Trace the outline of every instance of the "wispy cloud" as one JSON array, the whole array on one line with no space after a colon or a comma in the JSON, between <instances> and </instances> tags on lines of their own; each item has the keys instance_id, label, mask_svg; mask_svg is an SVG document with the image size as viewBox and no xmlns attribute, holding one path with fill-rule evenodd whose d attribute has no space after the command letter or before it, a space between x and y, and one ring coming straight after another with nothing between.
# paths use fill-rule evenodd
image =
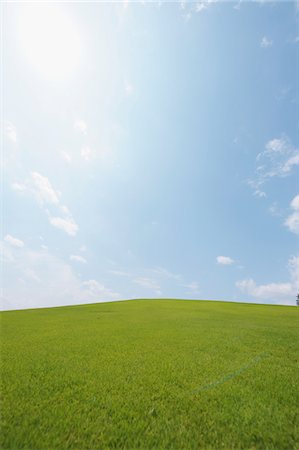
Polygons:
<instances>
[{"instance_id":1,"label":"wispy cloud","mask_svg":"<svg viewBox=\"0 0 299 450\"><path fill-rule=\"evenodd\" d=\"M97 281L97 280L92 279L82 283L82 296L90 301L95 300L93 301L108 300L115 300L120 299L120 294L106 287L102 284Z\"/></svg>"},{"instance_id":2,"label":"wispy cloud","mask_svg":"<svg viewBox=\"0 0 299 450\"><path fill-rule=\"evenodd\" d=\"M9 234L8 234L4 237L4 241L15 247L21 248L24 247L24 242L21 240Z\"/></svg>"},{"instance_id":3,"label":"wispy cloud","mask_svg":"<svg viewBox=\"0 0 299 450\"><path fill-rule=\"evenodd\" d=\"M290 231L296 234L299 234L299 195L298 195L293 198L293 199L290 205L290 206L293 211L287 218L285 221L285 224Z\"/></svg>"},{"instance_id":4,"label":"wispy cloud","mask_svg":"<svg viewBox=\"0 0 299 450\"><path fill-rule=\"evenodd\" d=\"M12 123L8 121L4 121L3 128L4 134L11 142L16 143L17 143L17 132L16 128Z\"/></svg>"},{"instance_id":5,"label":"wispy cloud","mask_svg":"<svg viewBox=\"0 0 299 450\"><path fill-rule=\"evenodd\" d=\"M160 286L157 282L156 280L150 278L144 277L138 277L133 280L133 281L136 285L137 284L143 288L147 289L148 290L154 291L156 295L161 295L161 290Z\"/></svg>"},{"instance_id":6,"label":"wispy cloud","mask_svg":"<svg viewBox=\"0 0 299 450\"><path fill-rule=\"evenodd\" d=\"M123 277L131 277L132 275L131 273L119 270L108 270L107 272L113 275Z\"/></svg>"},{"instance_id":7,"label":"wispy cloud","mask_svg":"<svg viewBox=\"0 0 299 450\"><path fill-rule=\"evenodd\" d=\"M192 17L194 13L197 14L201 13L207 10L212 4L217 3L218 0L201 0L194 2L188 2L184 0L182 0L179 4L179 5L181 12L181 16L185 22L189 22Z\"/></svg>"},{"instance_id":8,"label":"wispy cloud","mask_svg":"<svg viewBox=\"0 0 299 450\"><path fill-rule=\"evenodd\" d=\"M290 173L294 166L298 166L299 164L299 151L296 151L298 152L286 160L282 168L282 174L288 175L286 174Z\"/></svg>"},{"instance_id":9,"label":"wispy cloud","mask_svg":"<svg viewBox=\"0 0 299 450\"><path fill-rule=\"evenodd\" d=\"M220 0L200 0L196 2L195 3L195 12L201 12L207 9L214 4L215 4Z\"/></svg>"},{"instance_id":10,"label":"wispy cloud","mask_svg":"<svg viewBox=\"0 0 299 450\"><path fill-rule=\"evenodd\" d=\"M54 190L48 178L44 176L37 172L31 172L31 176L33 183L33 190L36 197L41 204L47 203L52 204L59 204L59 192Z\"/></svg>"},{"instance_id":11,"label":"wispy cloud","mask_svg":"<svg viewBox=\"0 0 299 450\"><path fill-rule=\"evenodd\" d=\"M261 41L260 44L261 48L265 48L264 49L271 47L273 45L273 41L265 36L264 36Z\"/></svg>"},{"instance_id":12,"label":"wispy cloud","mask_svg":"<svg viewBox=\"0 0 299 450\"><path fill-rule=\"evenodd\" d=\"M161 279L168 279L178 281L182 281L182 277L180 274L176 274L172 272L165 268L161 267L157 266L159 267L140 269L138 270L139 274L143 274L141 278L143 277L143 275L148 279L147 277L151 278L153 277ZM132 272L124 271L123 270L111 269L112 270L108 270L108 273L118 276L125 277L130 277L135 279L136 277L136 271Z\"/></svg>"},{"instance_id":13,"label":"wispy cloud","mask_svg":"<svg viewBox=\"0 0 299 450\"><path fill-rule=\"evenodd\" d=\"M246 279L236 282L236 286L242 291L255 298L261 300L271 300L276 303L294 304L296 294L299 288L299 256L294 256L289 259L288 263L288 267L290 275L290 281L287 282L277 283L276 282L262 285L259 285L251 278Z\"/></svg>"},{"instance_id":14,"label":"wispy cloud","mask_svg":"<svg viewBox=\"0 0 299 450\"><path fill-rule=\"evenodd\" d=\"M276 300L277 297L290 297L293 293L293 289L291 283L272 283L264 285L257 285L253 279L245 279L236 283L237 287L243 291L247 292L250 295L256 298L265 299L271 299Z\"/></svg>"},{"instance_id":15,"label":"wispy cloud","mask_svg":"<svg viewBox=\"0 0 299 450\"><path fill-rule=\"evenodd\" d=\"M116 269L107 270L107 273L118 277L127 278L132 283L138 285L144 289L152 291L157 295L161 295L162 291L166 289L184 288L188 290L188 293L197 294L199 293L199 285L197 281L187 282L182 275L173 272L163 267L158 266L150 268L145 268L132 271L127 271Z\"/></svg>"},{"instance_id":16,"label":"wispy cloud","mask_svg":"<svg viewBox=\"0 0 299 450\"><path fill-rule=\"evenodd\" d=\"M280 217L282 214L282 212L276 202L272 203L268 209L269 213L273 216L276 217Z\"/></svg>"},{"instance_id":17,"label":"wispy cloud","mask_svg":"<svg viewBox=\"0 0 299 450\"><path fill-rule=\"evenodd\" d=\"M12 189L21 194L29 193L37 202L47 215L51 225L64 231L71 236L75 236L79 228L67 207L60 202L61 195L52 185L49 179L37 172L31 172L31 176L24 183L16 182L12 183ZM51 207L53 211L49 213L48 207Z\"/></svg>"},{"instance_id":18,"label":"wispy cloud","mask_svg":"<svg viewBox=\"0 0 299 450\"><path fill-rule=\"evenodd\" d=\"M186 0L181 0L179 3L180 9L183 10L185 9L186 5Z\"/></svg>"},{"instance_id":19,"label":"wispy cloud","mask_svg":"<svg viewBox=\"0 0 299 450\"><path fill-rule=\"evenodd\" d=\"M233 6L233 9L238 10L240 10L242 1L240 0Z\"/></svg>"},{"instance_id":20,"label":"wispy cloud","mask_svg":"<svg viewBox=\"0 0 299 450\"><path fill-rule=\"evenodd\" d=\"M156 267L148 270L156 276L164 278L172 279L173 280L180 281L182 280L182 276L179 274L174 273L165 268L161 267Z\"/></svg>"},{"instance_id":21,"label":"wispy cloud","mask_svg":"<svg viewBox=\"0 0 299 450\"><path fill-rule=\"evenodd\" d=\"M189 291L189 293L195 294L199 294L200 292L200 287L198 282L194 281L192 281L192 282L184 284L181 285L185 288Z\"/></svg>"},{"instance_id":22,"label":"wispy cloud","mask_svg":"<svg viewBox=\"0 0 299 450\"><path fill-rule=\"evenodd\" d=\"M234 261L231 257L227 256L217 256L216 260L219 265L231 265L235 262Z\"/></svg>"},{"instance_id":23,"label":"wispy cloud","mask_svg":"<svg viewBox=\"0 0 299 450\"><path fill-rule=\"evenodd\" d=\"M79 228L78 226L72 217L62 218L64 217L51 217L50 215L49 220L50 224L59 229L65 232L69 235L74 237L77 233Z\"/></svg>"},{"instance_id":24,"label":"wispy cloud","mask_svg":"<svg viewBox=\"0 0 299 450\"><path fill-rule=\"evenodd\" d=\"M81 154L82 158L86 161L90 161L95 156L95 152L88 146L83 146L81 150Z\"/></svg>"},{"instance_id":25,"label":"wispy cloud","mask_svg":"<svg viewBox=\"0 0 299 450\"><path fill-rule=\"evenodd\" d=\"M207 9L208 6L206 1L200 1L195 3L195 12L198 13L199 13Z\"/></svg>"},{"instance_id":26,"label":"wispy cloud","mask_svg":"<svg viewBox=\"0 0 299 450\"><path fill-rule=\"evenodd\" d=\"M260 161L264 162L268 161L269 165L260 166L257 168L264 177L287 176L295 166L299 165L299 149L295 148L292 144L287 136L283 135L282 137L273 139L266 143L265 151L261 152L257 157L257 161L260 162Z\"/></svg>"},{"instance_id":27,"label":"wispy cloud","mask_svg":"<svg viewBox=\"0 0 299 450\"><path fill-rule=\"evenodd\" d=\"M74 127L75 131L76 131L82 134L86 135L87 133L87 124L84 120L80 119L79 119L74 122Z\"/></svg>"},{"instance_id":28,"label":"wispy cloud","mask_svg":"<svg viewBox=\"0 0 299 450\"><path fill-rule=\"evenodd\" d=\"M256 158L256 165L255 176L247 182L253 190L255 195L259 197L265 197L266 193L264 189L265 184L271 179L276 178L280 178L289 176L294 172L295 167L299 165L299 149L294 147L290 140L286 135L282 135L281 137L272 139L267 142L265 146L265 150L259 153Z\"/></svg>"},{"instance_id":29,"label":"wispy cloud","mask_svg":"<svg viewBox=\"0 0 299 450\"><path fill-rule=\"evenodd\" d=\"M85 264L87 263L87 260L83 257L79 255L70 255L70 260L73 261Z\"/></svg>"},{"instance_id":30,"label":"wispy cloud","mask_svg":"<svg viewBox=\"0 0 299 450\"><path fill-rule=\"evenodd\" d=\"M60 193L53 188L48 178L44 176L37 172L31 172L30 178L27 179L24 183L16 182L12 183L12 189L17 192L22 193L30 193L36 200L41 206L48 203L49 204L58 205L59 201Z\"/></svg>"},{"instance_id":31,"label":"wispy cloud","mask_svg":"<svg viewBox=\"0 0 299 450\"><path fill-rule=\"evenodd\" d=\"M72 159L70 154L68 152L64 151L62 151L61 154L62 159L68 163L71 163Z\"/></svg>"},{"instance_id":32,"label":"wispy cloud","mask_svg":"<svg viewBox=\"0 0 299 450\"><path fill-rule=\"evenodd\" d=\"M77 304L106 301L113 301L121 298L120 294L107 287L99 281L92 279L82 280L73 272L72 267L60 258L52 254L48 251L40 250L39 251L24 247L18 249L7 242L0 242L1 255L5 260L6 277L7 285L5 291L5 298L2 305L3 309L8 309Z\"/></svg>"}]
</instances>

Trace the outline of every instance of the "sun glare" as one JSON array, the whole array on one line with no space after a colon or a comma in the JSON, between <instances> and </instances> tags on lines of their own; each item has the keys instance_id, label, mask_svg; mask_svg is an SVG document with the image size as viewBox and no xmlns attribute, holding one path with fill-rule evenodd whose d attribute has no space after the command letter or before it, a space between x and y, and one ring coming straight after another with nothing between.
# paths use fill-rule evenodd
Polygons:
<instances>
[{"instance_id":1,"label":"sun glare","mask_svg":"<svg viewBox=\"0 0 299 450\"><path fill-rule=\"evenodd\" d=\"M80 37L75 25L59 5L48 5L35 4L33 5L24 5L19 17L18 30L22 51L26 59L46 78L63 78L69 76L76 68L79 64L81 58L82 48Z\"/></svg>"}]
</instances>

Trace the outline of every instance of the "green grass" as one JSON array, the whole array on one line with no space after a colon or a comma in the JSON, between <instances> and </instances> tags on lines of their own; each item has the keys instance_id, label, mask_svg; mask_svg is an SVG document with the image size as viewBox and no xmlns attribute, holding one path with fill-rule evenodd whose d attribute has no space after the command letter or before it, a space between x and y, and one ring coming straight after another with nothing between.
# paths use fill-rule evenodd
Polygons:
<instances>
[{"instance_id":1,"label":"green grass","mask_svg":"<svg viewBox=\"0 0 299 450\"><path fill-rule=\"evenodd\" d=\"M299 308L291 307L197 301L153 300L132 301L1 313L1 392L2 396L1 429L1 448L60 449L140 448L213 449L291 449L298 448L298 391Z\"/></svg>"}]
</instances>

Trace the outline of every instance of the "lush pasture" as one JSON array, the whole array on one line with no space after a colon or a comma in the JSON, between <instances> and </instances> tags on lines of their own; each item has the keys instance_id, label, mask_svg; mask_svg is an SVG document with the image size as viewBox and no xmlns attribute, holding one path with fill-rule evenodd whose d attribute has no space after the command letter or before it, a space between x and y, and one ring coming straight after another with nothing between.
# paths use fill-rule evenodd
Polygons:
<instances>
[{"instance_id":1,"label":"lush pasture","mask_svg":"<svg viewBox=\"0 0 299 450\"><path fill-rule=\"evenodd\" d=\"M209 449L234 448L289 449L298 448L298 394L299 308L199 301L151 300L139 300L123 302L1 313L1 397L2 403L1 448L61 449L134 448L205 448Z\"/></svg>"}]
</instances>

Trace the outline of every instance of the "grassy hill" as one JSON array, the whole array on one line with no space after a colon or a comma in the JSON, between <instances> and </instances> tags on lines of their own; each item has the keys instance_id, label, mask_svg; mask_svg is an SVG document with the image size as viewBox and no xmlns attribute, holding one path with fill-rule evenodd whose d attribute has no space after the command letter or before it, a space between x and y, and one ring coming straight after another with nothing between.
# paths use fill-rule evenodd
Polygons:
<instances>
[{"instance_id":1,"label":"grassy hill","mask_svg":"<svg viewBox=\"0 0 299 450\"><path fill-rule=\"evenodd\" d=\"M233 448L289 449L299 448L298 425L299 384L298 380L299 308L291 307L197 301L154 300L131 301L56 308L1 312L1 374L2 420L1 448L59 449L136 448L204 448L208 449Z\"/></svg>"}]
</instances>

